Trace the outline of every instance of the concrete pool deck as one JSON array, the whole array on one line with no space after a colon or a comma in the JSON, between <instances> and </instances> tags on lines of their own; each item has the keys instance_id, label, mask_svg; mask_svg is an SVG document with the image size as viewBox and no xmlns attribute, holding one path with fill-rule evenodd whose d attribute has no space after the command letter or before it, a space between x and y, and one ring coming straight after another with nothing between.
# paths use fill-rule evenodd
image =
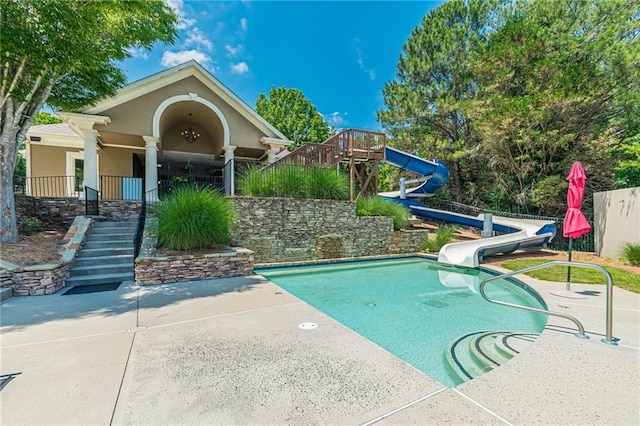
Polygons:
<instances>
[{"instance_id":1,"label":"concrete pool deck","mask_svg":"<svg viewBox=\"0 0 640 426\"><path fill-rule=\"evenodd\" d=\"M14 298L1 302L1 369L2 379L0 424L92 424L366 424L374 421L383 424L640 424L640 296L617 288L614 293L614 336L620 339L618 347L599 342L605 330L604 286L572 284L572 290L586 294L587 299L563 299L548 292L565 288L563 283L549 283L521 277L544 297L550 309L565 312L582 320L590 339L582 340L570 334L572 323L552 316L546 329L532 346L500 368L455 388L448 388L259 276L163 285L139 288L126 281L117 291L79 295ZM320 326L313 330L300 330L299 323L314 322Z\"/></svg>"}]
</instances>

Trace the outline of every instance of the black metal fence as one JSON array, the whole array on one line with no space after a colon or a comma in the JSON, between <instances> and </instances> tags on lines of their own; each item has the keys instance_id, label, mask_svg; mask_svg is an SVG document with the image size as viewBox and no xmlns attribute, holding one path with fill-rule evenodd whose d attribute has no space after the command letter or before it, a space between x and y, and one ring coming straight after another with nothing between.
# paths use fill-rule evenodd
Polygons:
<instances>
[{"instance_id":1,"label":"black metal fence","mask_svg":"<svg viewBox=\"0 0 640 426\"><path fill-rule=\"evenodd\" d=\"M506 212L488 209L484 209L452 201L444 200L439 200L434 198L429 200L427 203L429 207L475 216L482 213L490 213L499 216L516 218L521 219L527 219L551 221L555 222L557 227L556 234L552 241L548 244L548 248L555 250L564 251L568 250L569 239L563 236L563 230L564 218ZM588 221L592 228L590 232L578 238L574 238L572 249L575 251L588 252L595 252L595 241L593 229L594 224L593 221Z\"/></svg>"}]
</instances>

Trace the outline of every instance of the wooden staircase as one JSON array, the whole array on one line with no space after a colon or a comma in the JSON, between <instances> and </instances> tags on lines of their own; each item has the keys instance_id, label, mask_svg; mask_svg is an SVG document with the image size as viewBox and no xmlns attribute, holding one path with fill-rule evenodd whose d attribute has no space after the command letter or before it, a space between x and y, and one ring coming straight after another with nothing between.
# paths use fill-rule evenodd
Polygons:
<instances>
[{"instance_id":1,"label":"wooden staircase","mask_svg":"<svg viewBox=\"0 0 640 426\"><path fill-rule=\"evenodd\" d=\"M349 169L351 196L352 201L361 196L378 194L378 164L385 159L386 137L385 133L353 129L348 129L340 132L321 143L305 143L286 156L273 163L272 166L284 165L323 166L328 167L338 165Z\"/></svg>"}]
</instances>

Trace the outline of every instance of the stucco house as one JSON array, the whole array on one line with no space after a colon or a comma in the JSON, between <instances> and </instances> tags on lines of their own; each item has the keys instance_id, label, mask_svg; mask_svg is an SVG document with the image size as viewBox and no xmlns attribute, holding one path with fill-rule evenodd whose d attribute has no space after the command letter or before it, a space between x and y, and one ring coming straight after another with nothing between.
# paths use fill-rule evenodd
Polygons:
<instances>
[{"instance_id":1,"label":"stucco house","mask_svg":"<svg viewBox=\"0 0 640 426\"><path fill-rule=\"evenodd\" d=\"M36 196L84 196L84 186L100 192L100 198L140 200L146 193L146 198L157 197L158 192L173 182L188 179L220 188L228 194L234 194L234 174L246 164L254 162L273 163L278 153L286 149L292 142L199 64L195 61L189 61L130 84L120 89L114 97L103 100L96 105L73 111L57 112L64 124L33 126L27 133L26 153L27 167L26 194Z\"/></svg>"}]
</instances>

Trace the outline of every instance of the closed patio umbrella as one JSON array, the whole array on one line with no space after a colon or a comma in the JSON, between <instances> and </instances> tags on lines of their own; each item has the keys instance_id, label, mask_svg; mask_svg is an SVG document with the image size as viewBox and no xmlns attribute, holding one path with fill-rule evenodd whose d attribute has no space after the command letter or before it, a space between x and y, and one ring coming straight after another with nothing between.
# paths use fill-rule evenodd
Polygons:
<instances>
[{"instance_id":1,"label":"closed patio umbrella","mask_svg":"<svg viewBox=\"0 0 640 426\"><path fill-rule=\"evenodd\" d=\"M569 238L568 261L571 263L573 239L581 236L589 232L591 227L581 210L582 201L583 201L586 176L583 168L581 162L575 162L572 167L568 176L569 186L567 194L567 203L568 207L563 224L563 236ZM571 270L569 266L567 276L567 283L566 290L570 291L570 274Z\"/></svg>"}]
</instances>

